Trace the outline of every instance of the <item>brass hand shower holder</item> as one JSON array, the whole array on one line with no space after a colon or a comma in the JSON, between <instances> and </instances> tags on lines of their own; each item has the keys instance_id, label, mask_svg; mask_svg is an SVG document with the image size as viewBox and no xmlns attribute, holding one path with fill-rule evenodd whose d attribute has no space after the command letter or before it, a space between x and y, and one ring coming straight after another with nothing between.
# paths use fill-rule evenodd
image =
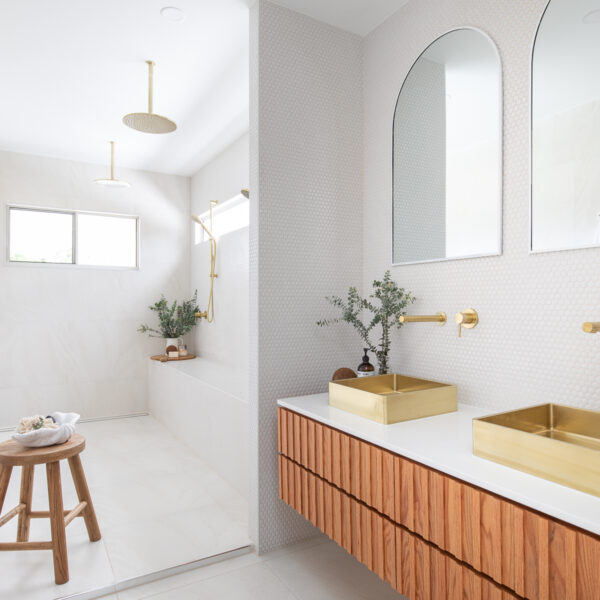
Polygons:
<instances>
[{"instance_id":1,"label":"brass hand shower holder","mask_svg":"<svg viewBox=\"0 0 600 600\"><path fill-rule=\"evenodd\" d=\"M213 207L217 204L217 200L210 200L210 229L206 227L206 226L202 219L196 215L192 215L192 219L201 226L205 233L208 237L210 242L210 282L209 297L206 311L195 312L194 316L198 319L204 318L210 324L214 318L214 279L218 277L215 271L216 265L216 259L217 243L216 239L212 233L212 215Z\"/></svg>"}]
</instances>

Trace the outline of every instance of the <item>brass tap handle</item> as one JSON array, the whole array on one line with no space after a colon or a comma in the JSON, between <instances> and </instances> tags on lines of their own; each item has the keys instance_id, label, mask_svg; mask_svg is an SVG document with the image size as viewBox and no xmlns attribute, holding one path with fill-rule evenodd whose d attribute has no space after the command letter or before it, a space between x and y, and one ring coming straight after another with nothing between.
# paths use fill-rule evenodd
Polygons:
<instances>
[{"instance_id":1,"label":"brass tap handle","mask_svg":"<svg viewBox=\"0 0 600 600\"><path fill-rule=\"evenodd\" d=\"M473 328L478 324L479 320L477 312L473 308L468 308L461 312L455 314L455 321L459 326L459 337L462 337L462 327L469 329Z\"/></svg>"},{"instance_id":2,"label":"brass tap handle","mask_svg":"<svg viewBox=\"0 0 600 600\"><path fill-rule=\"evenodd\" d=\"M434 315L401 315L399 318L399 322L403 324L407 323L420 322L434 322L438 323L442 325L446 323L447 319L446 313L442 312L439 312Z\"/></svg>"},{"instance_id":3,"label":"brass tap handle","mask_svg":"<svg viewBox=\"0 0 600 600\"><path fill-rule=\"evenodd\" d=\"M582 326L582 330L587 333L596 333L600 332L600 322L585 322Z\"/></svg>"}]
</instances>

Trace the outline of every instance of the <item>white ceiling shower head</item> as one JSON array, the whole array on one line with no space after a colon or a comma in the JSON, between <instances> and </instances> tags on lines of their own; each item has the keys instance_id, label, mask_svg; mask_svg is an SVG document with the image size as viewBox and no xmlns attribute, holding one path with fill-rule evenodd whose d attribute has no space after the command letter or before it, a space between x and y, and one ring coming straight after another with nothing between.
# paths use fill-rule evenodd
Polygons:
<instances>
[{"instance_id":1,"label":"white ceiling shower head","mask_svg":"<svg viewBox=\"0 0 600 600\"><path fill-rule=\"evenodd\" d=\"M125 181L116 179L114 176L114 148L115 142L110 140L111 152L111 159L110 174L110 178L104 179L98 179L94 182L98 184L109 187L122 187L120 188L130 187L129 183Z\"/></svg>"},{"instance_id":2,"label":"white ceiling shower head","mask_svg":"<svg viewBox=\"0 0 600 600\"><path fill-rule=\"evenodd\" d=\"M161 134L173 132L177 127L175 123L166 117L153 113L153 69L155 64L152 60L148 60L149 81L148 86L148 112L129 113L123 117L123 123L131 128L144 133Z\"/></svg>"}]
</instances>

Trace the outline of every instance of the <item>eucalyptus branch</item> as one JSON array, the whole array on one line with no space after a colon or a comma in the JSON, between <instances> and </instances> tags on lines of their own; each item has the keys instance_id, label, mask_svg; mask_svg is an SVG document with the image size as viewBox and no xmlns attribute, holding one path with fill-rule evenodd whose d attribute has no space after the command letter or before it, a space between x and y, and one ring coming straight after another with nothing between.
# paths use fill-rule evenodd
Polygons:
<instances>
[{"instance_id":1,"label":"eucalyptus branch","mask_svg":"<svg viewBox=\"0 0 600 600\"><path fill-rule=\"evenodd\" d=\"M196 324L195 313L200 310L197 304L197 290L190 300L183 301L180 306L176 300L170 305L162 294L159 301L149 307L150 310L157 313L159 321L158 329L151 328L147 324L143 324L138 328L138 332L143 333L147 333L150 337L177 338L189 333Z\"/></svg>"},{"instance_id":2,"label":"eucalyptus branch","mask_svg":"<svg viewBox=\"0 0 600 600\"><path fill-rule=\"evenodd\" d=\"M391 278L391 274L388 269L381 281L377 280L373 281L373 293L366 298L362 298L355 287L350 287L345 301L336 295L325 298L331 305L341 310L342 314L340 317L317 321L317 326L327 326L342 322L348 323L354 327L364 343L377 358L379 369L379 374L386 374L389 368L388 360L391 344L390 333L393 327L402 328L402 323L397 319L401 315L406 314L405 308L416 299L410 293L399 287ZM372 330L377 327L382 327L378 345L374 344L371 340ZM374 314L366 326L361 317L364 310Z\"/></svg>"}]
</instances>

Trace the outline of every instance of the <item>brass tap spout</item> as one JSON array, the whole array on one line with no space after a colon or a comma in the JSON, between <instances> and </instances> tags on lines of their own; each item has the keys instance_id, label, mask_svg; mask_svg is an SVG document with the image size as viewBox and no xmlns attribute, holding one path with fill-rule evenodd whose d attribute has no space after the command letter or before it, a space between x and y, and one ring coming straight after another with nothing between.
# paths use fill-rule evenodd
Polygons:
<instances>
[{"instance_id":1,"label":"brass tap spout","mask_svg":"<svg viewBox=\"0 0 600 600\"><path fill-rule=\"evenodd\" d=\"M434 322L438 323L442 325L446 323L447 319L446 313L442 312L439 312L434 315L401 315L399 318L399 322L403 324L409 323L422 322Z\"/></svg>"}]
</instances>

